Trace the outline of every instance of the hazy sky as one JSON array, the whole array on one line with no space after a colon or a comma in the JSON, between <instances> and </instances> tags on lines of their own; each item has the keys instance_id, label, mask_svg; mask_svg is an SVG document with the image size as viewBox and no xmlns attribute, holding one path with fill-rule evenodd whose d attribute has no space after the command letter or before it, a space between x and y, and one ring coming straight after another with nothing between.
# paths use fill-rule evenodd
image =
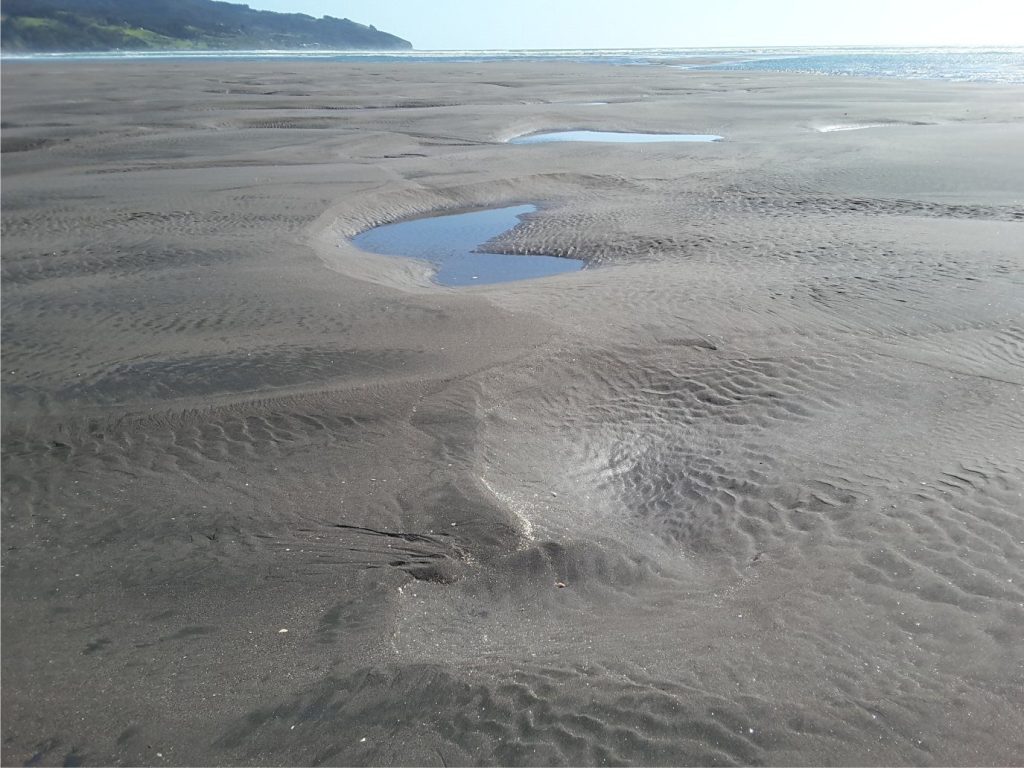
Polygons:
<instances>
[{"instance_id":1,"label":"hazy sky","mask_svg":"<svg viewBox=\"0 0 1024 768\"><path fill-rule=\"evenodd\" d=\"M594 48L807 45L1024 45L1024 0L722 0L433 0L241 0L254 8L349 18L407 38L419 49Z\"/></svg>"}]
</instances>

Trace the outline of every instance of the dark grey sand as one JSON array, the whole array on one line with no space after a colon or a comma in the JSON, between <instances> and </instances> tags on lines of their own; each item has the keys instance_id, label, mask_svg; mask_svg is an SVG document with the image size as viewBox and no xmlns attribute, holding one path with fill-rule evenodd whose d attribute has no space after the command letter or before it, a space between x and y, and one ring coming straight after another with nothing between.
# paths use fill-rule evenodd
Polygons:
<instances>
[{"instance_id":1,"label":"dark grey sand","mask_svg":"<svg viewBox=\"0 0 1024 768\"><path fill-rule=\"evenodd\" d=\"M1024 746L1024 88L546 64L4 63L3 72L3 443L2 711L4 764L590 764L1020 764ZM372 225L414 215L531 202L541 209L492 247L586 259L593 269L534 282L465 289L433 287L424 264L357 252L345 238ZM508 146L510 136L557 128L721 134L718 144Z\"/></svg>"}]
</instances>

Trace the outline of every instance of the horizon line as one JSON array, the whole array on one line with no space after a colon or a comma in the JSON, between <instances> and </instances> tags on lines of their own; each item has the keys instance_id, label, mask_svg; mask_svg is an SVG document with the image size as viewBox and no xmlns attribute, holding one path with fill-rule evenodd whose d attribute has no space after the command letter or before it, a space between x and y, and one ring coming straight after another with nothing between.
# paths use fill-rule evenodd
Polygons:
<instances>
[{"instance_id":1,"label":"horizon line","mask_svg":"<svg viewBox=\"0 0 1024 768\"><path fill-rule=\"evenodd\" d=\"M203 49L120 49L98 50L34 51L7 52L0 48L0 56L91 55L118 54L156 54L203 55L261 53L383 54L400 56L412 54L453 53L552 52L597 51L618 52L641 51L705 51L750 49L763 50L824 49L836 50L841 49L863 50L868 49L914 49L923 50L946 49L1024 49L1024 43L1016 44L984 43L960 44L853 43L839 44L817 43L813 44L768 44L649 46L579 46L560 48L439 48L359 49L305 47L301 48Z\"/></svg>"}]
</instances>

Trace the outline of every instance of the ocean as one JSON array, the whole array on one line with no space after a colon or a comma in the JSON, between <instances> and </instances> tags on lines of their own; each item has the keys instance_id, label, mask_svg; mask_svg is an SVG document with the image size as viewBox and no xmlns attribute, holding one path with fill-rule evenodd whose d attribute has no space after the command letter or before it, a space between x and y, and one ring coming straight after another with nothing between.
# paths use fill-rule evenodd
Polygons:
<instances>
[{"instance_id":1,"label":"ocean","mask_svg":"<svg viewBox=\"0 0 1024 768\"><path fill-rule=\"evenodd\" d=\"M3 56L3 60L165 60L169 59L306 60L378 62L435 62L446 63L500 61L551 61L643 66L673 66L686 69L793 72L825 75L985 82L1024 83L1024 47L950 48L889 48L849 47L845 48L706 48L408 51L188 51L20 54Z\"/></svg>"}]
</instances>

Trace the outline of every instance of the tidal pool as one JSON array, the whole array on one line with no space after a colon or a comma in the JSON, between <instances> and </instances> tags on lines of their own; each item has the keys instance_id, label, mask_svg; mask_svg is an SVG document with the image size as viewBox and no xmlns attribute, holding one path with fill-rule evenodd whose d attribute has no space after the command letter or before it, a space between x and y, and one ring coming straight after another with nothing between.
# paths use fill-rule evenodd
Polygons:
<instances>
[{"instance_id":1,"label":"tidal pool","mask_svg":"<svg viewBox=\"0 0 1024 768\"><path fill-rule=\"evenodd\" d=\"M511 139L508 143L519 144L531 144L553 142L597 142L630 143L682 142L708 142L721 141L724 137L716 135L700 134L667 134L649 133L573 130L530 134Z\"/></svg>"},{"instance_id":2,"label":"tidal pool","mask_svg":"<svg viewBox=\"0 0 1024 768\"><path fill-rule=\"evenodd\" d=\"M502 254L477 250L489 241L519 224L521 217L537 210L535 205L520 205L458 214L432 216L378 226L355 236L351 241L362 250L380 254L425 260L435 265L434 280L442 285L459 286L500 283L542 277L581 269L584 263L580 260L542 255Z\"/></svg>"}]
</instances>

